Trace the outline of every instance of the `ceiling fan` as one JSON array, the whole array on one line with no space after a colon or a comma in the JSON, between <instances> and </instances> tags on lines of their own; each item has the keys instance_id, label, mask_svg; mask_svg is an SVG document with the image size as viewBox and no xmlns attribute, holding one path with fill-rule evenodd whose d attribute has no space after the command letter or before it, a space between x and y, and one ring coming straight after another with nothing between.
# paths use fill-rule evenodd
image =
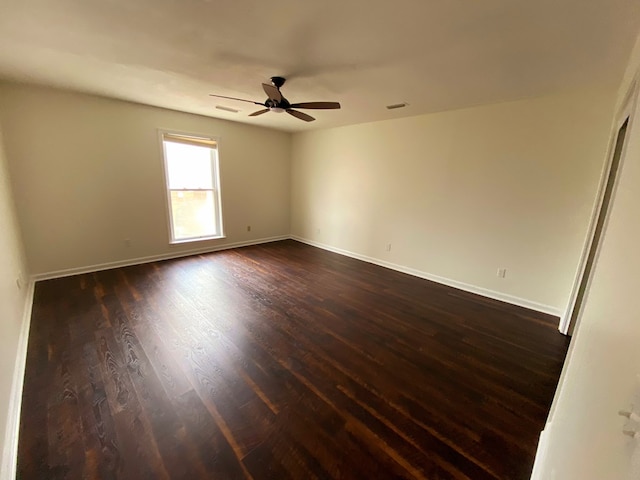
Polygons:
<instances>
[{"instance_id":1,"label":"ceiling fan","mask_svg":"<svg viewBox=\"0 0 640 480\"><path fill-rule=\"evenodd\" d=\"M299 119L309 122L314 121L315 118L305 113L293 109L295 108L306 109L340 109L341 105L337 102L313 102L291 103L281 95L280 89L284 84L286 80L284 77L271 77L271 84L267 84L263 83L262 86L268 98L264 102L260 102L219 95L210 94L210 96L246 102L267 107L250 114L249 116L257 116L266 113L270 111L280 113L285 111L289 114Z\"/></svg>"}]
</instances>

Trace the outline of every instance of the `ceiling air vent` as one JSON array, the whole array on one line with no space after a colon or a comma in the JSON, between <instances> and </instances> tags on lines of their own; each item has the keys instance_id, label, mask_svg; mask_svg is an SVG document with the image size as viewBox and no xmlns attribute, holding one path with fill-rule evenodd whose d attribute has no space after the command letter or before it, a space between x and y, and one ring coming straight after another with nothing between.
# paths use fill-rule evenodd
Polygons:
<instances>
[{"instance_id":1,"label":"ceiling air vent","mask_svg":"<svg viewBox=\"0 0 640 480\"><path fill-rule=\"evenodd\" d=\"M405 102L396 104L388 105L385 107L390 110L394 109L403 108L407 106L409 104Z\"/></svg>"},{"instance_id":2,"label":"ceiling air vent","mask_svg":"<svg viewBox=\"0 0 640 480\"><path fill-rule=\"evenodd\" d=\"M218 105L214 108L218 109L234 113L238 113L239 111L239 110L228 107Z\"/></svg>"}]
</instances>

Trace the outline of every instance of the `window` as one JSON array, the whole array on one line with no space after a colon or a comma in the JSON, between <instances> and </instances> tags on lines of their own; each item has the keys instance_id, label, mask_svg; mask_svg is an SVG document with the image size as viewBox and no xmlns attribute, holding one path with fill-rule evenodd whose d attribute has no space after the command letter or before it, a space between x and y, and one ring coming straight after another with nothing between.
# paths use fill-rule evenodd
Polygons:
<instances>
[{"instance_id":1,"label":"window","mask_svg":"<svg viewBox=\"0 0 640 480\"><path fill-rule=\"evenodd\" d=\"M169 133L163 133L162 136L171 238L171 243L176 243L223 237L220 199L217 143L214 139Z\"/></svg>"}]
</instances>

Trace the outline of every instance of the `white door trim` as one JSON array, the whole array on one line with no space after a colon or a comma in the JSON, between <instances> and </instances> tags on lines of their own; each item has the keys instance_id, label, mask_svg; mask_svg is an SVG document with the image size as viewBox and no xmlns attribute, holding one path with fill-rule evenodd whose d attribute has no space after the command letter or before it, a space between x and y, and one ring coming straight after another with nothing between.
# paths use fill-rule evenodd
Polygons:
<instances>
[{"instance_id":1,"label":"white door trim","mask_svg":"<svg viewBox=\"0 0 640 480\"><path fill-rule=\"evenodd\" d=\"M580 259L567 305L561 317L558 330L567 336L572 328L571 321L574 311L578 307L577 302L581 283L586 271L588 259L595 237L597 225L605 198L605 192L611 171L619 130L628 118L627 133L627 138L632 129L638 96L639 71L627 92L624 101L616 114L612 125L606 159L600 177L599 186L592 210L588 231L584 242ZM628 142L624 143L618 168L618 174L623 167ZM618 178L616 178L610 203L612 206L617 186ZM574 320L573 331L579 322L581 314ZM608 221L606 217L602 232L605 232ZM597 260L598 252L595 253Z\"/></svg>"}]
</instances>

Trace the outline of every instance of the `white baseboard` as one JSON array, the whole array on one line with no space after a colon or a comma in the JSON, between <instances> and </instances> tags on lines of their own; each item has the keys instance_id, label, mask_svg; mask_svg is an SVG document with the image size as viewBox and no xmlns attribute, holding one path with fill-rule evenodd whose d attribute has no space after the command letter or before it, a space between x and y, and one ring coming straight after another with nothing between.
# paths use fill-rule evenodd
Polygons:
<instances>
[{"instance_id":1,"label":"white baseboard","mask_svg":"<svg viewBox=\"0 0 640 480\"><path fill-rule=\"evenodd\" d=\"M549 442L550 432L552 425L550 422L545 425L545 429L540 434L539 441L534 462L532 473L530 480L553 480L555 477L555 472L551 471L552 478L542 476L545 474L545 465L549 450Z\"/></svg>"},{"instance_id":2,"label":"white baseboard","mask_svg":"<svg viewBox=\"0 0 640 480\"><path fill-rule=\"evenodd\" d=\"M157 255L141 257L81 267L36 274L32 278L36 281L44 280L100 271L116 268L142 264L200 254L209 253L217 251L272 242L292 238L288 235L283 235L247 241L207 247Z\"/></svg>"},{"instance_id":3,"label":"white baseboard","mask_svg":"<svg viewBox=\"0 0 640 480\"><path fill-rule=\"evenodd\" d=\"M63 277L140 264L170 259L259 244L272 242L287 239L291 239L326 250L421 278L479 295L555 316L560 316L561 312L558 308L469 284L432 274L422 271L360 254L293 235L283 235L242 242L238 242L197 249L185 250L179 252L148 256L69 269L48 272L34 275L33 279L37 281Z\"/></svg>"},{"instance_id":4,"label":"white baseboard","mask_svg":"<svg viewBox=\"0 0 640 480\"><path fill-rule=\"evenodd\" d=\"M303 243L336 253L377 265L445 285L493 299L559 317L562 312L558 308L510 295L469 284L432 274L412 268L396 264L335 247L293 235L290 238Z\"/></svg>"},{"instance_id":5,"label":"white baseboard","mask_svg":"<svg viewBox=\"0 0 640 480\"><path fill-rule=\"evenodd\" d=\"M2 456L2 463L0 466L0 479L16 479L16 468L18 445L18 440L23 386L24 380L30 323L34 296L34 286L35 282L32 278L28 283L23 318L19 337L12 384Z\"/></svg>"}]
</instances>

